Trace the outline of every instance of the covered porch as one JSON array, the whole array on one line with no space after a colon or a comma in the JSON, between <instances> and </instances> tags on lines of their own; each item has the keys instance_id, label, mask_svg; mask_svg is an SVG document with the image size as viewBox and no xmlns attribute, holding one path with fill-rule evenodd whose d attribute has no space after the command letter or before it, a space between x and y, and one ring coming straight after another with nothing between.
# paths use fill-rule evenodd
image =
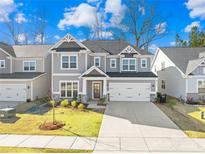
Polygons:
<instances>
[{"instance_id":1,"label":"covered porch","mask_svg":"<svg viewBox=\"0 0 205 154\"><path fill-rule=\"evenodd\" d=\"M93 66L84 73L80 77L82 81L82 95L84 96L84 100L87 102L94 102L98 101L103 98L107 98L107 88L108 90L107 82L107 78L110 78L105 73L98 68L94 66Z\"/></svg>"}]
</instances>

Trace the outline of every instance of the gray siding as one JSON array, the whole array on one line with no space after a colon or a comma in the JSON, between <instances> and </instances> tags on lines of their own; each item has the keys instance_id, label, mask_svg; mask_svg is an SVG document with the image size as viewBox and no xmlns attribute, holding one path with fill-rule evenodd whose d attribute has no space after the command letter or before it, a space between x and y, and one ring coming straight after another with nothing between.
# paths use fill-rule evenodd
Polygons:
<instances>
[{"instance_id":1,"label":"gray siding","mask_svg":"<svg viewBox=\"0 0 205 154\"><path fill-rule=\"evenodd\" d=\"M142 68L141 65L141 59L146 59L144 58L138 58L137 62L138 62L137 66L138 64L138 71L141 72L150 72L151 70L151 58L146 58L147 60L147 68Z\"/></svg>"},{"instance_id":2,"label":"gray siding","mask_svg":"<svg viewBox=\"0 0 205 154\"><path fill-rule=\"evenodd\" d=\"M23 67L23 61L31 61L29 60L34 61L36 61L36 72L44 72L43 69L44 65L43 67L44 63L43 65L43 59L28 58L23 58L25 59L20 58L22 59L15 59L13 62L13 72L24 72Z\"/></svg>"},{"instance_id":3,"label":"gray siding","mask_svg":"<svg viewBox=\"0 0 205 154\"><path fill-rule=\"evenodd\" d=\"M61 66L61 53L54 53L53 56L53 73L82 73L86 71L85 60L85 53L80 53L75 54L76 55L78 56L78 68L76 69L63 69L62 71ZM64 54L68 55L70 54L69 53L67 53ZM71 55L75 55L74 54L72 54L69 55Z\"/></svg>"},{"instance_id":4,"label":"gray siding","mask_svg":"<svg viewBox=\"0 0 205 154\"><path fill-rule=\"evenodd\" d=\"M33 97L34 101L35 99L47 97L49 93L49 82L48 78L49 78L46 74L42 76L33 81Z\"/></svg>"},{"instance_id":5,"label":"gray siding","mask_svg":"<svg viewBox=\"0 0 205 154\"><path fill-rule=\"evenodd\" d=\"M0 48L0 60L5 60L5 68L0 68L0 73L10 73L10 59L8 58L12 58L11 57L7 55L2 51L1 50Z\"/></svg>"},{"instance_id":6,"label":"gray siding","mask_svg":"<svg viewBox=\"0 0 205 154\"><path fill-rule=\"evenodd\" d=\"M104 71L105 71L105 56L90 56L89 54L88 59L88 68L92 67L94 64L94 57L100 57L100 67L99 68Z\"/></svg>"},{"instance_id":7,"label":"gray siding","mask_svg":"<svg viewBox=\"0 0 205 154\"><path fill-rule=\"evenodd\" d=\"M106 62L106 66L107 72L120 72L120 58L107 58ZM116 68L110 68L110 59L116 59Z\"/></svg>"}]
</instances>

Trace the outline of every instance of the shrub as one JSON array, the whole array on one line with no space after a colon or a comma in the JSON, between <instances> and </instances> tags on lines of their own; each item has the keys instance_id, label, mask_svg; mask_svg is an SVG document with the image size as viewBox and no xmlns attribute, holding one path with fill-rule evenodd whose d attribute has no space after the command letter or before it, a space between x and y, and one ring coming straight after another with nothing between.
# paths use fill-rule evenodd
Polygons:
<instances>
[{"instance_id":1,"label":"shrub","mask_svg":"<svg viewBox=\"0 0 205 154\"><path fill-rule=\"evenodd\" d=\"M78 101L74 100L71 102L71 106L75 108L77 107L77 102Z\"/></svg>"},{"instance_id":2,"label":"shrub","mask_svg":"<svg viewBox=\"0 0 205 154\"><path fill-rule=\"evenodd\" d=\"M82 103L81 102L78 106L78 109L82 110L85 109L85 105Z\"/></svg>"},{"instance_id":3,"label":"shrub","mask_svg":"<svg viewBox=\"0 0 205 154\"><path fill-rule=\"evenodd\" d=\"M68 107L69 105L68 99L65 99L61 101L60 105L63 107Z\"/></svg>"}]
</instances>

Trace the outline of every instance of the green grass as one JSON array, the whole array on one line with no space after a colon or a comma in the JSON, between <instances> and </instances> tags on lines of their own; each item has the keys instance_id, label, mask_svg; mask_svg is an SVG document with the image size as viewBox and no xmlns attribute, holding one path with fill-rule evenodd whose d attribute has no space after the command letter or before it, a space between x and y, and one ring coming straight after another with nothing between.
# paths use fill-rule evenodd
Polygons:
<instances>
[{"instance_id":1,"label":"green grass","mask_svg":"<svg viewBox=\"0 0 205 154\"><path fill-rule=\"evenodd\" d=\"M205 119L201 119L201 111L204 111L205 109L205 108L201 108L203 107L199 108L199 111L191 112L187 114L192 117L193 118L194 118L199 121L205 124Z\"/></svg>"},{"instance_id":2,"label":"green grass","mask_svg":"<svg viewBox=\"0 0 205 154\"><path fill-rule=\"evenodd\" d=\"M49 149L43 148L45 149L39 148L24 148L8 147L0 147L0 153L90 153L94 151L90 150L75 150L59 149Z\"/></svg>"},{"instance_id":3,"label":"green grass","mask_svg":"<svg viewBox=\"0 0 205 154\"><path fill-rule=\"evenodd\" d=\"M91 111L85 111L75 110L70 108L66 108L58 107L60 108L55 108L55 116L57 121L61 121L66 124L65 125L62 129L45 131L46 130L40 130L38 126L46 121L51 121L52 119L52 110L51 110L43 115L31 114L17 114L18 119L19 118L16 122L12 123L6 123L0 122L0 133L3 134L22 134L43 135L53 135L74 136L90 136L97 137L98 135L102 120L103 115L104 114Z\"/></svg>"},{"instance_id":4,"label":"green grass","mask_svg":"<svg viewBox=\"0 0 205 154\"><path fill-rule=\"evenodd\" d=\"M198 107L190 105L185 105L177 100L176 98L167 96L167 102L163 104L161 104L157 103L156 105L180 128L190 137L197 138L205 138L205 124L196 119L199 118L199 111ZM190 115L191 112L192 118ZM204 110L204 108L201 109ZM193 118L194 117L196 118Z\"/></svg>"}]
</instances>

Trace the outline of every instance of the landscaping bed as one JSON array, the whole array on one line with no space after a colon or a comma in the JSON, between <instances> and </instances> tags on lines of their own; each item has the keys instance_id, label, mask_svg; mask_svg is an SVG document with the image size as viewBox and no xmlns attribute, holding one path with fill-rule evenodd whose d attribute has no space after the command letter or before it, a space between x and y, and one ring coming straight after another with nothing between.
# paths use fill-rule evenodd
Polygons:
<instances>
[{"instance_id":1,"label":"landscaping bed","mask_svg":"<svg viewBox=\"0 0 205 154\"><path fill-rule=\"evenodd\" d=\"M167 102L162 104L160 103L156 103L156 104L171 120L178 125L179 129L180 128L190 137L205 138L205 124L191 117L189 114L193 112L199 111L199 107L195 106L184 104L180 102L175 98L167 96Z\"/></svg>"}]
</instances>

